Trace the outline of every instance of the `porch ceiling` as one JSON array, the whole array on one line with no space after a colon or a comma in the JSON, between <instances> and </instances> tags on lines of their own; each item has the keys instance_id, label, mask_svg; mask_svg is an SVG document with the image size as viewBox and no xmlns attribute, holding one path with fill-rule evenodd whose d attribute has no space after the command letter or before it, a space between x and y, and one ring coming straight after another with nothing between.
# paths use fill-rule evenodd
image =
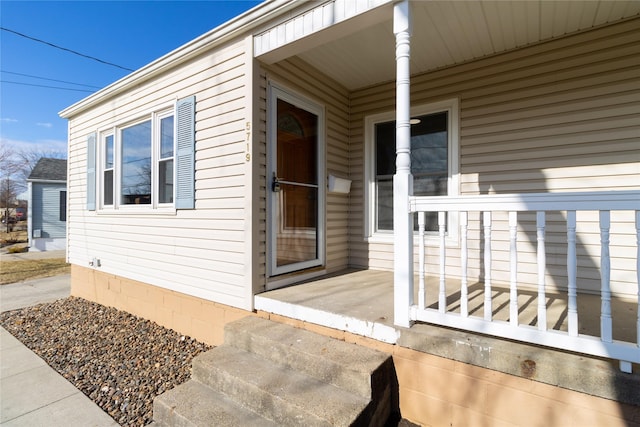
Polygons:
<instances>
[{"instance_id":1,"label":"porch ceiling","mask_svg":"<svg viewBox=\"0 0 640 427\"><path fill-rule=\"evenodd\" d=\"M416 74L465 62L502 52L640 15L640 1L605 1L411 1L413 28L411 55L411 73ZM302 50L299 43L294 53L319 70L352 90L395 79L395 41L393 33L392 4L386 4L366 13L384 15L384 19L358 20L357 15L353 21L335 25L359 25L361 30L344 35L345 31L336 28L336 38L327 37L332 27L310 36L307 50ZM322 43L318 43L318 38L322 38Z\"/></svg>"}]
</instances>

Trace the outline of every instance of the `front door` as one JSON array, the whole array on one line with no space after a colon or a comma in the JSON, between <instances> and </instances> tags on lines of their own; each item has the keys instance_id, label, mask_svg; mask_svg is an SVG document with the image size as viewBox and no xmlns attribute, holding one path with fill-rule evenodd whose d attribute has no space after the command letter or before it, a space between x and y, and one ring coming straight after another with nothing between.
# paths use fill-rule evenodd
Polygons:
<instances>
[{"instance_id":1,"label":"front door","mask_svg":"<svg viewBox=\"0 0 640 427\"><path fill-rule=\"evenodd\" d=\"M322 108L300 97L272 86L270 87L269 142L270 152L268 170L269 216L269 251L270 277L323 265L324 239L323 201L324 195L324 171L322 142L323 116Z\"/></svg>"}]
</instances>

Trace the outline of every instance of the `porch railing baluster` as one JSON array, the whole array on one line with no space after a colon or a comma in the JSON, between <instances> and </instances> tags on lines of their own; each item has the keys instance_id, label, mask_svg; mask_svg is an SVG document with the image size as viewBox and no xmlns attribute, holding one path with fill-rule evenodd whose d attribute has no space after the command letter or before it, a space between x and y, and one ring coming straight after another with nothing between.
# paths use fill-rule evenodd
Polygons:
<instances>
[{"instance_id":1,"label":"porch railing baluster","mask_svg":"<svg viewBox=\"0 0 640 427\"><path fill-rule=\"evenodd\" d=\"M601 339L605 342L612 342L611 292L610 289L610 250L609 246L610 242L610 211L602 210L600 215L601 258L600 262L601 278Z\"/></svg>"},{"instance_id":2,"label":"porch railing baluster","mask_svg":"<svg viewBox=\"0 0 640 427\"><path fill-rule=\"evenodd\" d=\"M439 312L444 313L447 311L446 280L446 214L443 210L438 213L438 223L440 247L439 251L440 255L439 257L440 261L439 276L440 277L439 284Z\"/></svg>"},{"instance_id":3,"label":"porch railing baluster","mask_svg":"<svg viewBox=\"0 0 640 427\"><path fill-rule=\"evenodd\" d=\"M512 326L518 326L518 304L517 281L517 263L518 259L517 254L517 227L518 215L516 211L510 211L509 216L510 253L509 251L510 259L510 322Z\"/></svg>"},{"instance_id":4,"label":"porch railing baluster","mask_svg":"<svg viewBox=\"0 0 640 427\"><path fill-rule=\"evenodd\" d=\"M545 241L546 211L538 211L536 220L537 238L537 263L538 285L538 330L544 331L547 330L546 307L546 296L545 292L546 282L545 274L546 268L546 248Z\"/></svg>"},{"instance_id":5,"label":"porch railing baluster","mask_svg":"<svg viewBox=\"0 0 640 427\"><path fill-rule=\"evenodd\" d=\"M483 214L484 238L484 280L485 284L484 289L484 320L488 321L492 321L492 296L491 271L492 265L491 242L491 211L485 211Z\"/></svg>"},{"instance_id":6,"label":"porch railing baluster","mask_svg":"<svg viewBox=\"0 0 640 427\"><path fill-rule=\"evenodd\" d=\"M426 305L425 284L425 273L426 275L425 266L425 212L418 212L418 222L419 254L419 292L418 296L419 302L419 308L424 309Z\"/></svg>"},{"instance_id":7,"label":"porch railing baluster","mask_svg":"<svg viewBox=\"0 0 640 427\"><path fill-rule=\"evenodd\" d=\"M461 313L462 317L468 317L468 243L468 212L462 211L459 218L460 222L461 238Z\"/></svg>"},{"instance_id":8,"label":"porch railing baluster","mask_svg":"<svg viewBox=\"0 0 640 427\"><path fill-rule=\"evenodd\" d=\"M578 335L578 322L577 299L577 265L576 242L576 211L567 211L567 266L568 288L568 334L574 337Z\"/></svg>"}]
</instances>

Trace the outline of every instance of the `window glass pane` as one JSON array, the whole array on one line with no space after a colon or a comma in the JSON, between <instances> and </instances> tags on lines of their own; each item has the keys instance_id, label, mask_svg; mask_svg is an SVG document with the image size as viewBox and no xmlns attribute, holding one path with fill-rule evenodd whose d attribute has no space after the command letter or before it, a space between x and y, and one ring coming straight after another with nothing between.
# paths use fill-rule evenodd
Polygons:
<instances>
[{"instance_id":1,"label":"window glass pane","mask_svg":"<svg viewBox=\"0 0 640 427\"><path fill-rule=\"evenodd\" d=\"M395 121L391 122L381 123L375 125L376 145L376 175L391 175L395 174L395 163L396 151L395 142L396 138L395 131Z\"/></svg>"},{"instance_id":2,"label":"window glass pane","mask_svg":"<svg viewBox=\"0 0 640 427\"><path fill-rule=\"evenodd\" d=\"M161 119L160 127L161 137L160 145L161 159L164 159L169 157L173 157L174 143L174 116L164 117L166 118Z\"/></svg>"},{"instance_id":3,"label":"window glass pane","mask_svg":"<svg viewBox=\"0 0 640 427\"><path fill-rule=\"evenodd\" d=\"M391 176L387 178L381 178L376 181L376 198L377 202L376 207L376 231L384 230L393 231L393 181Z\"/></svg>"},{"instance_id":4,"label":"window glass pane","mask_svg":"<svg viewBox=\"0 0 640 427\"><path fill-rule=\"evenodd\" d=\"M105 146L105 161L104 165L105 169L112 169L114 160L114 139L113 135L110 135L105 138L104 148Z\"/></svg>"},{"instance_id":5,"label":"window glass pane","mask_svg":"<svg viewBox=\"0 0 640 427\"><path fill-rule=\"evenodd\" d=\"M59 194L59 220L63 222L66 222L66 218L67 196L67 192L65 191L60 191Z\"/></svg>"},{"instance_id":6,"label":"window glass pane","mask_svg":"<svg viewBox=\"0 0 640 427\"><path fill-rule=\"evenodd\" d=\"M103 198L103 203L105 206L109 205L113 205L113 170L109 170L104 172L103 193L104 200Z\"/></svg>"},{"instance_id":7,"label":"window glass pane","mask_svg":"<svg viewBox=\"0 0 640 427\"><path fill-rule=\"evenodd\" d=\"M109 135L104 138L104 144L103 149L104 157L103 180L103 205L108 206L113 205L113 200L114 196L113 191L114 186L113 181L114 177L113 173L114 163L114 135Z\"/></svg>"},{"instance_id":8,"label":"window glass pane","mask_svg":"<svg viewBox=\"0 0 640 427\"><path fill-rule=\"evenodd\" d=\"M151 121L144 122L121 130L122 161L121 180L121 201L123 205L136 204L151 204Z\"/></svg>"},{"instance_id":9,"label":"window glass pane","mask_svg":"<svg viewBox=\"0 0 640 427\"><path fill-rule=\"evenodd\" d=\"M436 174L429 175L428 174L415 176L413 177L414 189L414 195L419 196L430 196L447 195L447 187L448 175L434 175Z\"/></svg>"},{"instance_id":10,"label":"window glass pane","mask_svg":"<svg viewBox=\"0 0 640 427\"><path fill-rule=\"evenodd\" d=\"M277 165L278 178L286 181L317 185L317 151L318 117L312 113L278 98L277 105L278 124L277 135L277 150L278 154Z\"/></svg>"},{"instance_id":11,"label":"window glass pane","mask_svg":"<svg viewBox=\"0 0 640 427\"><path fill-rule=\"evenodd\" d=\"M448 175L448 145L447 122L447 112L437 114L427 115L419 117L420 123L411 126L411 172L415 176L425 173L444 175Z\"/></svg>"},{"instance_id":12,"label":"window glass pane","mask_svg":"<svg viewBox=\"0 0 640 427\"><path fill-rule=\"evenodd\" d=\"M158 187L159 195L159 203L173 203L173 160L171 159L169 160L164 160L159 163L159 183Z\"/></svg>"}]
</instances>

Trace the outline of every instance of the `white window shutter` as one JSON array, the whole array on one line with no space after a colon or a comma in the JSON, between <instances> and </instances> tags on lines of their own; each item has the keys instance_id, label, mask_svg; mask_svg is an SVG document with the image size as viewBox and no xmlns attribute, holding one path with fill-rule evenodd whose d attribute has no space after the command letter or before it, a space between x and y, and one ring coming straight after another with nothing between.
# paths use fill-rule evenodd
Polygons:
<instances>
[{"instance_id":1,"label":"white window shutter","mask_svg":"<svg viewBox=\"0 0 640 427\"><path fill-rule=\"evenodd\" d=\"M175 205L176 209L193 209L195 206L195 96L191 96L177 101L176 108L176 198Z\"/></svg>"},{"instance_id":2,"label":"white window shutter","mask_svg":"<svg viewBox=\"0 0 640 427\"><path fill-rule=\"evenodd\" d=\"M96 211L96 134L94 133L87 136L87 185L86 190L87 206L87 210L92 211Z\"/></svg>"}]
</instances>

